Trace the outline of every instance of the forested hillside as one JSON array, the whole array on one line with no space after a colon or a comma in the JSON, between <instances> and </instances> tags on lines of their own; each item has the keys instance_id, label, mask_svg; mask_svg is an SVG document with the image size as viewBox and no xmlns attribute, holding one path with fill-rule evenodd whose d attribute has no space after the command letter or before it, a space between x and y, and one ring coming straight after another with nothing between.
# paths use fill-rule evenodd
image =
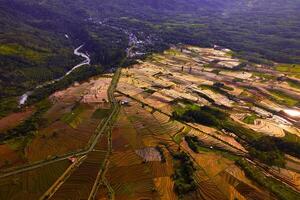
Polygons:
<instances>
[{"instance_id":1,"label":"forested hillside","mask_svg":"<svg viewBox=\"0 0 300 200\"><path fill-rule=\"evenodd\" d=\"M116 65L126 55L125 50L128 44L128 37L123 30L133 33L141 40L153 45L151 50L164 48L171 43L183 43L206 46L217 44L233 49L239 56L254 62L269 63L268 59L284 63L300 63L300 1L289 0L156 0L0 0L0 83L1 95L2 111L6 107L15 107L17 97L27 90L33 88L38 84L61 76L76 63L81 62L73 54L73 48L85 43L84 49L92 56L92 63L108 67Z\"/></svg>"}]
</instances>

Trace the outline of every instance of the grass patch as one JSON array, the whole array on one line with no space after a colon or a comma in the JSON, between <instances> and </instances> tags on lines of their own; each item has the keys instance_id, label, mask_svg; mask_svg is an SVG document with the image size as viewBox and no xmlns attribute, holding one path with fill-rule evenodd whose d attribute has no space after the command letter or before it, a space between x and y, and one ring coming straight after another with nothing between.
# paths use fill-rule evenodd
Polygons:
<instances>
[{"instance_id":1,"label":"grass patch","mask_svg":"<svg viewBox=\"0 0 300 200\"><path fill-rule=\"evenodd\" d=\"M270 74L255 72L253 72L253 76L258 77L265 80L265 81L274 80L276 79L276 77Z\"/></svg>"},{"instance_id":2,"label":"grass patch","mask_svg":"<svg viewBox=\"0 0 300 200\"><path fill-rule=\"evenodd\" d=\"M297 88L295 89L300 89L300 83L296 81L290 80L286 80L286 81L290 87Z\"/></svg>"},{"instance_id":3,"label":"grass patch","mask_svg":"<svg viewBox=\"0 0 300 200\"><path fill-rule=\"evenodd\" d=\"M229 91L234 91L234 88L229 86L223 85L222 88Z\"/></svg>"},{"instance_id":4,"label":"grass patch","mask_svg":"<svg viewBox=\"0 0 300 200\"><path fill-rule=\"evenodd\" d=\"M190 127L183 127L178 133L177 132L173 138L174 141L178 144L180 144L182 141L183 137L187 134L188 134L191 129Z\"/></svg>"},{"instance_id":5,"label":"grass patch","mask_svg":"<svg viewBox=\"0 0 300 200\"><path fill-rule=\"evenodd\" d=\"M39 127L43 126L45 122L44 118L43 117L44 113L50 108L52 104L48 100L44 100L36 104L36 112L33 114L27 119L16 127L7 131L6 132L6 133L0 135L0 141L2 142L13 139L18 138L34 136Z\"/></svg>"},{"instance_id":6,"label":"grass patch","mask_svg":"<svg viewBox=\"0 0 300 200\"><path fill-rule=\"evenodd\" d=\"M180 54L180 52L178 50L174 49L169 49L165 51L164 54L169 55L175 56Z\"/></svg>"},{"instance_id":7,"label":"grass patch","mask_svg":"<svg viewBox=\"0 0 300 200\"><path fill-rule=\"evenodd\" d=\"M234 78L232 81L236 83L241 82L245 81L244 80L240 78Z\"/></svg>"},{"instance_id":8,"label":"grass patch","mask_svg":"<svg viewBox=\"0 0 300 200\"><path fill-rule=\"evenodd\" d=\"M0 105L0 118L3 117L7 116L9 113L18 111L19 110L18 105L17 97L9 97L7 98L1 98L0 103L1 107Z\"/></svg>"},{"instance_id":9,"label":"grass patch","mask_svg":"<svg viewBox=\"0 0 300 200\"><path fill-rule=\"evenodd\" d=\"M144 92L151 94L155 93L157 91L150 88L141 88L145 91Z\"/></svg>"},{"instance_id":10,"label":"grass patch","mask_svg":"<svg viewBox=\"0 0 300 200\"><path fill-rule=\"evenodd\" d=\"M109 109L103 109L99 108L93 113L92 118L97 119L102 119L108 117L109 113L110 115L111 110Z\"/></svg>"},{"instance_id":11,"label":"grass patch","mask_svg":"<svg viewBox=\"0 0 300 200\"><path fill-rule=\"evenodd\" d=\"M227 86L222 83L217 82L212 85L207 85L205 84L197 86L203 90L210 90L215 93L218 93L225 96L229 99L231 100L235 100L235 96L228 93L228 92L229 91L233 91L234 89L234 88ZM228 90L227 92L224 90Z\"/></svg>"},{"instance_id":12,"label":"grass patch","mask_svg":"<svg viewBox=\"0 0 300 200\"><path fill-rule=\"evenodd\" d=\"M33 51L32 49L23 47L23 46L15 44L4 44L0 45L0 54L3 55L11 55L15 56L16 55L21 56L27 59L34 61L39 60L37 61L41 61L43 58L43 54L40 53L42 52Z\"/></svg>"},{"instance_id":13,"label":"grass patch","mask_svg":"<svg viewBox=\"0 0 300 200\"><path fill-rule=\"evenodd\" d=\"M300 73L300 65L298 64L280 64L282 65L277 65L275 69L280 72L285 72L296 73Z\"/></svg>"},{"instance_id":14,"label":"grass patch","mask_svg":"<svg viewBox=\"0 0 300 200\"><path fill-rule=\"evenodd\" d=\"M243 120L244 123L250 124L254 124L255 120L259 118L259 116L255 114L253 114L246 116Z\"/></svg>"},{"instance_id":15,"label":"grass patch","mask_svg":"<svg viewBox=\"0 0 300 200\"><path fill-rule=\"evenodd\" d=\"M176 114L177 112L177 115L182 115L188 110L197 110L201 107L188 101L179 101L174 103L176 105L172 107L174 108L173 109Z\"/></svg>"},{"instance_id":16,"label":"grass patch","mask_svg":"<svg viewBox=\"0 0 300 200\"><path fill-rule=\"evenodd\" d=\"M231 160L235 161L239 159L239 156L237 156L227 151L222 150L224 149L212 148L208 147L204 145L204 143L199 140L196 136L186 136L185 139L188 145L195 153L206 152L213 152L222 155L222 156Z\"/></svg>"},{"instance_id":17,"label":"grass patch","mask_svg":"<svg viewBox=\"0 0 300 200\"><path fill-rule=\"evenodd\" d=\"M63 122L67 124L73 128L75 128L80 124L82 120L80 116L84 111L84 106L83 106L78 103L74 106L74 107L71 112L64 114L61 119Z\"/></svg>"},{"instance_id":18,"label":"grass patch","mask_svg":"<svg viewBox=\"0 0 300 200\"><path fill-rule=\"evenodd\" d=\"M265 176L262 172L245 160L243 159L239 159L236 163L244 170L247 177L253 180L270 191L278 198L281 200L291 200L300 199L300 194L290 188L279 181L271 177Z\"/></svg>"},{"instance_id":19,"label":"grass patch","mask_svg":"<svg viewBox=\"0 0 300 200\"><path fill-rule=\"evenodd\" d=\"M270 94L271 94L271 98L276 102L280 104L293 107L294 106L298 106L300 105L299 100L292 97L281 91L276 90L272 89L274 90L269 90Z\"/></svg>"}]
</instances>

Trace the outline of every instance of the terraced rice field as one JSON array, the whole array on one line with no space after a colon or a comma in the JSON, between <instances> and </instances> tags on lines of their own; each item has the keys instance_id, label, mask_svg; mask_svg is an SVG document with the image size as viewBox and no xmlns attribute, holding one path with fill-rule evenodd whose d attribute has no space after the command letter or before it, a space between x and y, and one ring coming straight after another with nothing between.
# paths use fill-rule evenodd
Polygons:
<instances>
[{"instance_id":1,"label":"terraced rice field","mask_svg":"<svg viewBox=\"0 0 300 200\"><path fill-rule=\"evenodd\" d=\"M50 186L56 181L56 179L60 177L70 164L69 160L63 160L65 161L60 161L56 163L49 164L49 165L25 172L0 179L0 199L7 200L18 200L20 199L29 200L37 199L44 194L43 193L47 191Z\"/></svg>"},{"instance_id":2,"label":"terraced rice field","mask_svg":"<svg viewBox=\"0 0 300 200\"><path fill-rule=\"evenodd\" d=\"M31 162L44 159L48 157L59 155L70 152L85 148L89 140L94 133L99 121L95 119L88 119L84 121L75 129L71 127L67 126L61 122L56 122L50 126L43 130L41 130L41 135L33 139L33 141L27 146L26 151L26 155L29 161Z\"/></svg>"},{"instance_id":3,"label":"terraced rice field","mask_svg":"<svg viewBox=\"0 0 300 200\"><path fill-rule=\"evenodd\" d=\"M102 165L106 152L95 151L91 151L88 155L86 159L79 167L63 184L56 192L52 197L51 199L60 200L71 199L73 200L88 199L90 193L96 179L96 177Z\"/></svg>"},{"instance_id":4,"label":"terraced rice field","mask_svg":"<svg viewBox=\"0 0 300 200\"><path fill-rule=\"evenodd\" d=\"M197 190L185 196L184 199L213 199L211 200L233 199L237 198L242 199L272 199L273 197L268 193L259 189L248 179L244 175L235 175L234 170L239 170L232 160L225 157L221 154L210 152L209 148L212 146L213 148L220 149L239 154L240 152L225 143L198 130L176 121L172 120L167 116L159 112L145 109L138 102L130 102L130 106L123 107L123 112L127 118L123 123L129 123L131 127L136 130L136 143L143 142L144 148L160 144L167 145L169 150L176 151L180 148L190 154L194 160L198 169L194 178L198 185ZM155 186L155 191L159 193L161 199L166 198L175 198L176 196L173 190L173 180L170 178L173 172L172 158L170 156L168 151L164 151L167 156L167 162L163 163L158 161L139 161L133 151L126 151L130 159L125 162L121 158L123 153L116 153L117 157L112 161L113 171L111 174L118 173L114 170L126 170L122 167L131 166L134 168L137 166L144 171L150 171L150 175L140 172L136 169L137 173L141 173L140 178L141 176L148 180L151 176ZM185 142L178 140L179 145L175 143L177 136L183 133L197 136L199 140L203 142L204 146L208 147L208 151L197 154L190 149ZM137 192L133 190L125 190L129 193L124 194L124 185L118 185L112 184L116 189L121 199L132 193L136 194ZM123 176L124 182L129 182L135 178L118 174L118 176ZM114 163L119 160L121 168ZM109 180L115 182L114 177L110 177ZM163 188L161 182L165 183ZM127 146L127 148L132 148L132 146ZM141 164L138 162L144 162Z\"/></svg>"},{"instance_id":5,"label":"terraced rice field","mask_svg":"<svg viewBox=\"0 0 300 200\"><path fill-rule=\"evenodd\" d=\"M184 148L190 155L193 158L200 169L196 173L195 179L199 185L199 189L195 193L191 194L194 198L215 199L236 199L234 198L243 199L250 199L254 200L257 199L261 200L266 199L274 199L274 197L267 192L262 190L254 183L247 178L242 170L234 164L234 161L223 156L219 154L213 150L200 151L198 154L189 149L185 147Z\"/></svg>"},{"instance_id":6,"label":"terraced rice field","mask_svg":"<svg viewBox=\"0 0 300 200\"><path fill-rule=\"evenodd\" d=\"M170 143L171 141L170 136L168 136L167 132L162 133L162 128L152 114L137 104L135 106L129 107L123 107L118 119L114 127L112 135L113 152L109 160L110 160L109 167L106 176L107 180L115 192L115 199L160 199L169 188L174 183L170 178L173 172L172 158L168 155L168 151L164 150L164 156L166 161L162 163L160 153L154 148L162 142L161 137L169 138ZM171 183L169 186L160 185L159 179L164 177L168 179ZM170 195L175 196L173 190L170 190ZM146 140L152 138L150 142Z\"/></svg>"},{"instance_id":7,"label":"terraced rice field","mask_svg":"<svg viewBox=\"0 0 300 200\"><path fill-rule=\"evenodd\" d=\"M116 199L136 199L140 197L153 199L154 198L162 199L166 198L173 199L177 198L173 190L173 181L171 176L174 172L173 165L173 160L169 151L176 151L180 148L187 152L192 153L185 143L180 140L176 143L176 137L182 133L187 134L200 135L198 138L209 146L213 146L236 152L231 147L223 143L218 140L198 131L179 122L172 120L166 115L150 109L146 109L137 102L131 101L129 106L124 106L112 133L113 141L113 153L110 159L110 163L107 175L107 179L115 191ZM195 155L196 162L206 160L206 165L201 166L197 172L195 178L198 184L197 191L187 195L185 199L227 199L228 196L224 195L225 190L220 189L217 183L212 179L234 163L220 155L216 157L212 158L204 152L198 159ZM147 160L147 152L154 153L146 150L163 145L163 152L166 162L150 160L157 156L149 156ZM232 191L237 191L226 182L228 188L233 188ZM238 192L235 193L234 197L238 197ZM138 196L143 193L145 196Z\"/></svg>"},{"instance_id":8,"label":"terraced rice field","mask_svg":"<svg viewBox=\"0 0 300 200\"><path fill-rule=\"evenodd\" d=\"M51 157L65 154L66 153L77 151L86 147L89 141L95 133L96 128L103 118L102 119L94 117L94 113L98 111L99 106L95 105L80 105L80 113L79 111L73 116L73 111L70 111L62 115L57 119L53 118L54 121L45 128L39 130L39 132L35 138L26 146L25 152L27 159L32 162L45 159ZM47 114L52 115L49 111ZM50 112L54 112L56 108L55 109Z\"/></svg>"}]
</instances>

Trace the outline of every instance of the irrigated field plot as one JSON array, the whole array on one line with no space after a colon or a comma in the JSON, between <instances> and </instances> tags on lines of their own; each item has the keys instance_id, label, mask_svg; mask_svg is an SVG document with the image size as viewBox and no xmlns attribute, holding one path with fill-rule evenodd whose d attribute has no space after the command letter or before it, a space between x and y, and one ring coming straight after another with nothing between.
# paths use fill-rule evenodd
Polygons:
<instances>
[{"instance_id":1,"label":"irrigated field plot","mask_svg":"<svg viewBox=\"0 0 300 200\"><path fill-rule=\"evenodd\" d=\"M25 172L11 176L0 179L0 199L7 200L17 200L21 199L28 200L39 199L57 179L61 176L71 163L67 160L54 163L35 169Z\"/></svg>"}]
</instances>

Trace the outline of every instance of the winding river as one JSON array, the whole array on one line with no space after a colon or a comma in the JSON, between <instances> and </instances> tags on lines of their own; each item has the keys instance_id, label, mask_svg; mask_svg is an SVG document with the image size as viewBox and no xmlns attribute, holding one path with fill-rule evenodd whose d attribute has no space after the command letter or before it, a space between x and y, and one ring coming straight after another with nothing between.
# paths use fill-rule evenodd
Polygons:
<instances>
[{"instance_id":1,"label":"winding river","mask_svg":"<svg viewBox=\"0 0 300 200\"><path fill-rule=\"evenodd\" d=\"M61 77L44 83L40 85L36 86L36 89L44 87L52 84L57 82L61 80L65 77L67 76L76 69L85 65L90 65L91 60L88 54L86 53L80 52L80 49L85 45L82 45L78 47L74 50L74 53L76 56L83 57L85 60L75 66L67 72L66 72L64 76ZM19 106L21 106L25 104L28 98L33 92L34 91L28 91L20 97L19 102Z\"/></svg>"}]
</instances>

